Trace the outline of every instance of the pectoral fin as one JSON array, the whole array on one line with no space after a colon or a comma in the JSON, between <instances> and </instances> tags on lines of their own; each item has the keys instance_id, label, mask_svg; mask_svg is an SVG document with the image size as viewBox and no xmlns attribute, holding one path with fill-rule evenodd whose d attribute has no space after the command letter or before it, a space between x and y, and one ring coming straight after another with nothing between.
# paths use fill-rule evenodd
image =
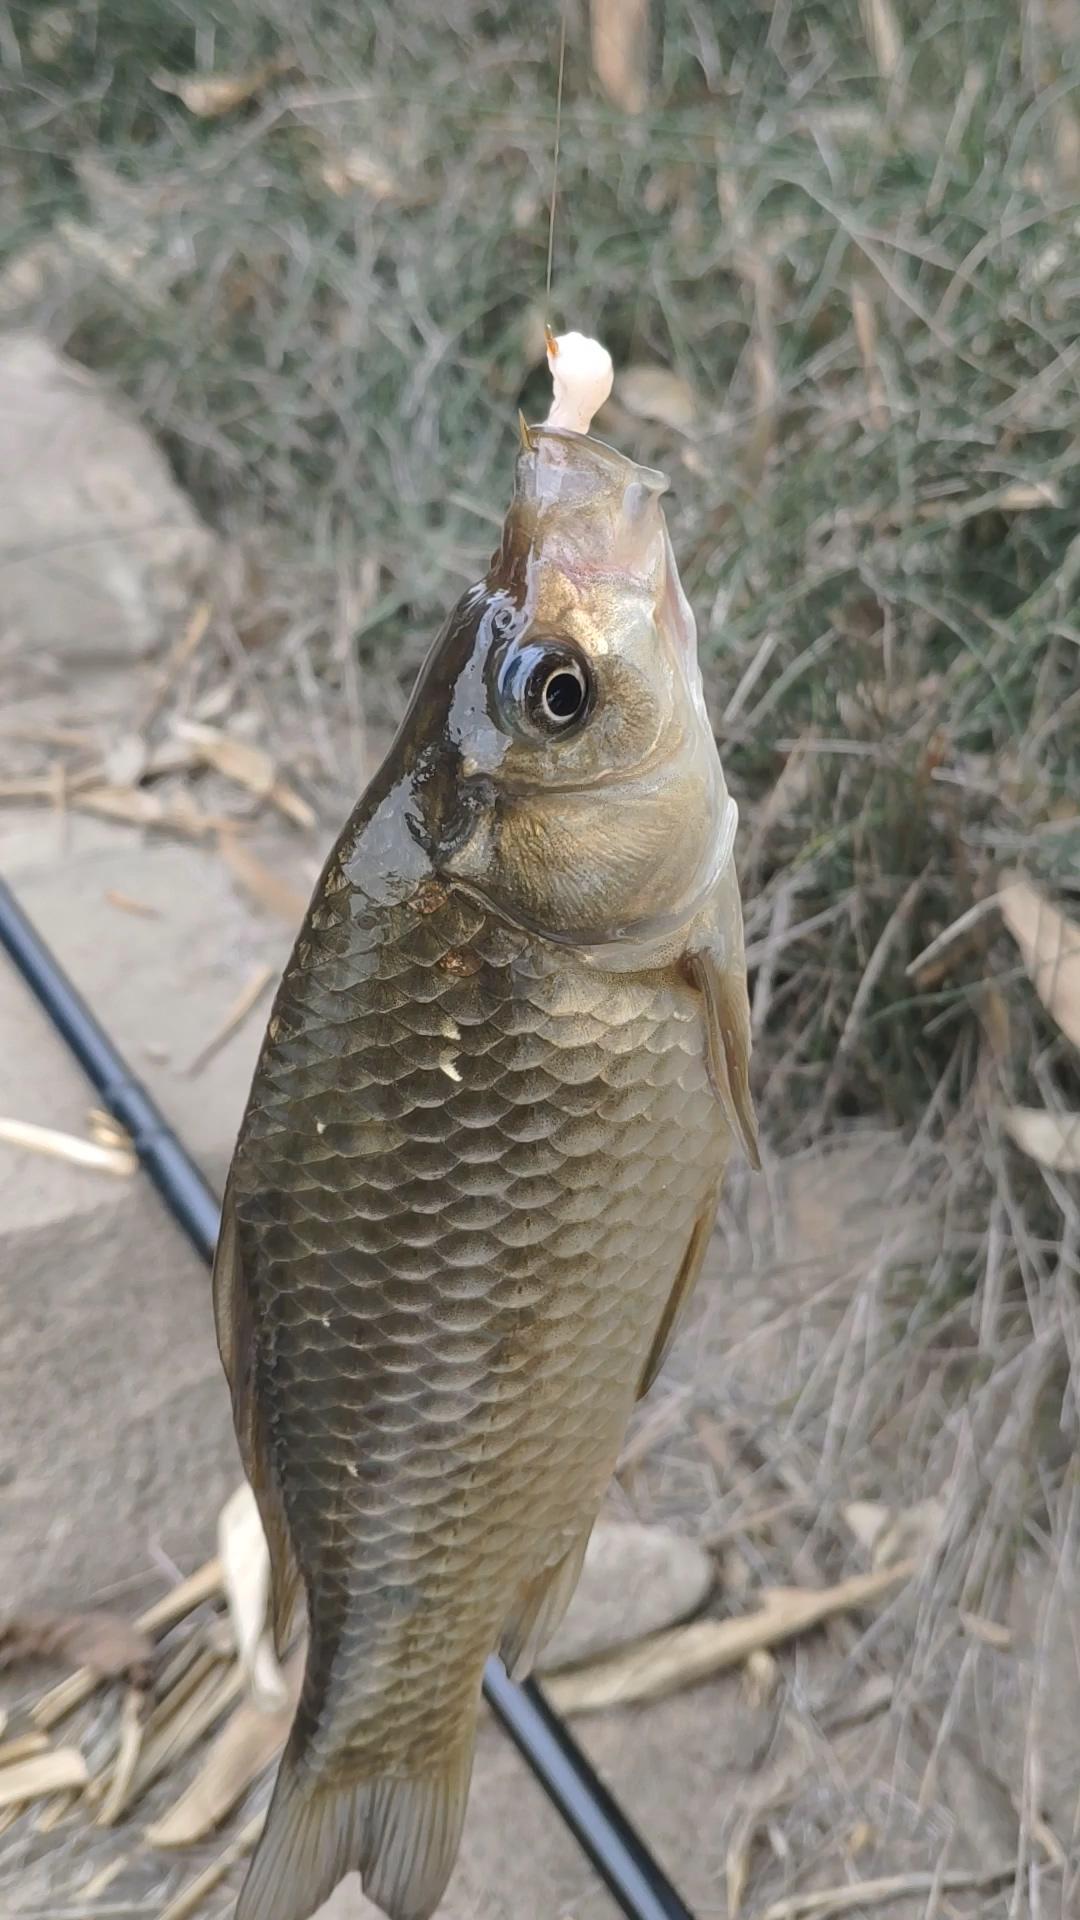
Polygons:
<instances>
[{"instance_id":1,"label":"pectoral fin","mask_svg":"<svg viewBox=\"0 0 1080 1920\"><path fill-rule=\"evenodd\" d=\"M703 997L706 1025L707 1066L713 1087L733 1129L739 1135L752 1168L761 1170L756 1118L749 1083L749 1066L751 1047L750 1013L745 972L722 968L709 950L691 952L685 962L688 977Z\"/></svg>"},{"instance_id":2,"label":"pectoral fin","mask_svg":"<svg viewBox=\"0 0 1080 1920\"><path fill-rule=\"evenodd\" d=\"M666 1359L701 1270L714 1225L718 1194L713 1194L696 1222L673 1288L668 1298L638 1387L637 1398L641 1399L650 1390Z\"/></svg>"},{"instance_id":3,"label":"pectoral fin","mask_svg":"<svg viewBox=\"0 0 1080 1920\"><path fill-rule=\"evenodd\" d=\"M255 1336L252 1304L240 1254L235 1208L231 1191L226 1188L213 1273L214 1308L219 1350L232 1395L234 1421L242 1463L256 1500L270 1558L271 1621L277 1656L283 1657L288 1645L300 1586L300 1577L288 1530L283 1501L271 1470L269 1446L255 1388Z\"/></svg>"}]
</instances>

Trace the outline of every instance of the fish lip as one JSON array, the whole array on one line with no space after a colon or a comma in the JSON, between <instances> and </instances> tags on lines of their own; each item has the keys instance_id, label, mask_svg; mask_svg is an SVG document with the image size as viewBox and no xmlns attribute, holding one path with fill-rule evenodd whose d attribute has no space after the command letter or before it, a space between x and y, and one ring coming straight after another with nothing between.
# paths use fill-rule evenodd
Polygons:
<instances>
[{"instance_id":1,"label":"fish lip","mask_svg":"<svg viewBox=\"0 0 1080 1920\"><path fill-rule=\"evenodd\" d=\"M624 474L628 482L635 480L657 496L670 491L669 477L661 470L642 465L620 450L592 434L582 434L567 428L548 426L544 423L529 426L530 445L519 454L519 465L538 465L537 458L548 446L561 446L578 454L595 455L599 464L614 476Z\"/></svg>"}]
</instances>

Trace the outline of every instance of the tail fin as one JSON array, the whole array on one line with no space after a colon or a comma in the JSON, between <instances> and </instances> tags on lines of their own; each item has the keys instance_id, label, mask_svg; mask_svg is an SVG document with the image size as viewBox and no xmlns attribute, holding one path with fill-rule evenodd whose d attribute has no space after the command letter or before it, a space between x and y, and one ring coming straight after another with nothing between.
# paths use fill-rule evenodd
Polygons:
<instances>
[{"instance_id":1,"label":"tail fin","mask_svg":"<svg viewBox=\"0 0 1080 1920\"><path fill-rule=\"evenodd\" d=\"M305 1784L285 1751L264 1830L239 1898L235 1920L309 1920L349 1871L359 1870L365 1895L394 1920L428 1920L440 1902L458 1853L472 1767L474 1731L470 1724L466 1737L454 1750L442 1772L415 1778L377 1778L338 1786Z\"/></svg>"}]
</instances>

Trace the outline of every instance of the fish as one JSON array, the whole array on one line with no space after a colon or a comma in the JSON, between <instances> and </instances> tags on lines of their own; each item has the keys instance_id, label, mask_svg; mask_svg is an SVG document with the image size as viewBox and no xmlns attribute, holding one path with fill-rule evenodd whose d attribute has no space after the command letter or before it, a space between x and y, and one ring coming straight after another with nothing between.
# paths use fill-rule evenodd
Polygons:
<instances>
[{"instance_id":1,"label":"fish","mask_svg":"<svg viewBox=\"0 0 1080 1920\"><path fill-rule=\"evenodd\" d=\"M236 1920L306 1920L351 1869L389 1920L429 1920L457 1856L470 1778L484 1663L496 1651L516 1678L527 1674L566 1611L631 1412L661 1368L704 1260L732 1142L759 1159L749 1080L750 1030L740 898L733 860L737 818L706 711L694 627L662 509L666 479L584 432L523 425L509 512L485 578L463 595L431 648L394 742L329 855L277 993L228 1179L214 1277L215 1320L241 1451L269 1545L277 1646L286 1647L302 1601L308 1630L304 1683Z\"/></svg>"}]
</instances>

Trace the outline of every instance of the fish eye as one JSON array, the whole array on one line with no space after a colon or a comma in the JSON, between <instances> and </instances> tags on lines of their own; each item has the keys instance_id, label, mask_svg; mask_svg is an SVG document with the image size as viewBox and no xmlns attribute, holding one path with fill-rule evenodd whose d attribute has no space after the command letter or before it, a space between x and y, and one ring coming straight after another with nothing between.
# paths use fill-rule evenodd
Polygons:
<instances>
[{"instance_id":1,"label":"fish eye","mask_svg":"<svg viewBox=\"0 0 1080 1920\"><path fill-rule=\"evenodd\" d=\"M565 737L576 732L587 720L595 702L595 683L588 663L571 643L559 640L531 641L507 654L498 675L498 701L504 717L514 731L532 738L551 739Z\"/></svg>"}]
</instances>

